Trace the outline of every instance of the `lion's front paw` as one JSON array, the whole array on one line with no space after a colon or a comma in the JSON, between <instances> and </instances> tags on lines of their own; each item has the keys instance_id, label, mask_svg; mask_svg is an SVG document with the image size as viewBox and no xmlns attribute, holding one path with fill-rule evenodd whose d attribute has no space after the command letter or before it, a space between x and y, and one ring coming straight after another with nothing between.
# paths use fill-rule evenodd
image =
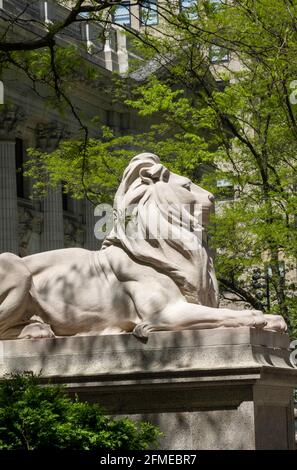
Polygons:
<instances>
[{"instance_id":1,"label":"lion's front paw","mask_svg":"<svg viewBox=\"0 0 297 470\"><path fill-rule=\"evenodd\" d=\"M251 318L252 322L250 325L256 328L265 328L267 324L267 320L265 317L265 316L262 311L258 310L251 310L252 320Z\"/></svg>"},{"instance_id":2,"label":"lion's front paw","mask_svg":"<svg viewBox=\"0 0 297 470\"><path fill-rule=\"evenodd\" d=\"M55 335L52 330L49 324L36 322L25 326L18 337L18 339L34 339L47 338L51 338L55 337Z\"/></svg>"},{"instance_id":3,"label":"lion's front paw","mask_svg":"<svg viewBox=\"0 0 297 470\"><path fill-rule=\"evenodd\" d=\"M265 318L267 322L267 325L265 326L265 330L271 330L280 332L284 332L283 333L287 331L287 325L283 317L279 315L271 314L264 314Z\"/></svg>"},{"instance_id":4,"label":"lion's front paw","mask_svg":"<svg viewBox=\"0 0 297 470\"><path fill-rule=\"evenodd\" d=\"M132 332L133 335L139 339L145 339L145 341L148 337L150 332L150 325L147 323L140 323L136 325Z\"/></svg>"}]
</instances>

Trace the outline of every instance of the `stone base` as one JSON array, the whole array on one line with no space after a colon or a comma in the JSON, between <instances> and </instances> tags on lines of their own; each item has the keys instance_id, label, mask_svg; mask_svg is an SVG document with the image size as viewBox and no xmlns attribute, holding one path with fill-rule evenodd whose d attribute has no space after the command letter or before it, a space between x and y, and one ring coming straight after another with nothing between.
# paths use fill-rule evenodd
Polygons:
<instances>
[{"instance_id":1,"label":"stone base","mask_svg":"<svg viewBox=\"0 0 297 470\"><path fill-rule=\"evenodd\" d=\"M104 336L67 337L53 339L1 341L2 359L0 366L0 376L15 371L33 370L36 374L42 372L42 381L50 377L53 382L66 384L70 394L76 393L83 399L101 403L110 414L124 415L158 424L165 435L161 442L161 449L295 449L293 407L293 388L297 386L297 371L290 362L289 339L287 335L247 328L152 333L146 343L142 343L131 334Z\"/></svg>"}]
</instances>

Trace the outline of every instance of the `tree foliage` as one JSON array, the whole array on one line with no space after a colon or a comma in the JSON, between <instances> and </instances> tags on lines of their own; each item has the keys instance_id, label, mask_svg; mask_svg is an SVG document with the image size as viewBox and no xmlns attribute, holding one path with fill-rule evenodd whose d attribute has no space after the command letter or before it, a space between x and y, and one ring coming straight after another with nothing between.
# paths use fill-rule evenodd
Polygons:
<instances>
[{"instance_id":1,"label":"tree foliage","mask_svg":"<svg viewBox=\"0 0 297 470\"><path fill-rule=\"evenodd\" d=\"M26 175L34 179L34 190L37 197L45 194L49 186L56 187L63 178L65 191L71 193L73 197L80 199L86 196L95 204L105 202L112 204L115 192L121 180L123 172L129 161L137 152L144 152L149 150L159 155L164 163L173 171L180 173L190 172L196 168L197 158L197 150L193 145L192 138L186 139L177 135L174 141L168 134L167 126L164 126L164 133L161 125L153 126L150 131L142 134L115 136L109 127L101 127L101 139L88 139L87 142L78 140L64 140L56 150L50 153L45 153L36 149L27 149L30 158L26 165ZM204 155L206 151L202 143L199 152ZM196 142L201 139L197 135Z\"/></svg>"},{"instance_id":2,"label":"tree foliage","mask_svg":"<svg viewBox=\"0 0 297 470\"><path fill-rule=\"evenodd\" d=\"M35 450L40 449L89 450L142 450L156 444L161 432L154 426L145 422L137 424L127 418L115 419L106 416L99 405L83 402L77 399L73 401L68 397L62 387L50 385L38 385L38 378L29 373L20 375L14 375L0 382L0 450Z\"/></svg>"},{"instance_id":3,"label":"tree foliage","mask_svg":"<svg viewBox=\"0 0 297 470\"><path fill-rule=\"evenodd\" d=\"M151 42L164 72L152 74L144 84L137 88L128 103L145 116L158 115L162 122L175 129L172 139L192 138L197 151L196 172L191 168L190 177L198 175L198 181L219 196L221 182L227 183L234 188L235 198L232 203L219 204L212 231L212 240L218 251L217 268L222 285L229 288L256 307L284 314L292 332L296 325L296 208L296 107L292 89L296 75L296 24L297 4L287 1L235 0L231 2L198 2L191 12L176 15L168 8L162 34L153 36L146 30L146 43ZM263 299L257 299L251 276L254 268L260 268L262 282L268 283L269 293L266 285L262 285ZM202 173L197 170L206 164L214 170Z\"/></svg>"}]
</instances>

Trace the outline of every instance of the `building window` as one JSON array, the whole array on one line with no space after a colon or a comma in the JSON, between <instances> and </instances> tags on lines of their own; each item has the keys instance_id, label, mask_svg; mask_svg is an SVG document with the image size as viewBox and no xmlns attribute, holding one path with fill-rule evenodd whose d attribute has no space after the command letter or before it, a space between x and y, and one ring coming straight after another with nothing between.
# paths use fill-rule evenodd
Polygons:
<instances>
[{"instance_id":1,"label":"building window","mask_svg":"<svg viewBox=\"0 0 297 470\"><path fill-rule=\"evenodd\" d=\"M158 13L157 0L141 0L140 5L140 21L141 25L154 25L158 24Z\"/></svg>"},{"instance_id":2,"label":"building window","mask_svg":"<svg viewBox=\"0 0 297 470\"><path fill-rule=\"evenodd\" d=\"M118 24L128 26L130 26L131 23L130 6L129 2L125 2L120 5L117 6L114 12L113 17L113 21Z\"/></svg>"},{"instance_id":3,"label":"building window","mask_svg":"<svg viewBox=\"0 0 297 470\"><path fill-rule=\"evenodd\" d=\"M68 205L69 199L68 194L67 194L63 192L62 193L62 203L63 211L68 211L68 207L69 203Z\"/></svg>"},{"instance_id":4,"label":"building window","mask_svg":"<svg viewBox=\"0 0 297 470\"><path fill-rule=\"evenodd\" d=\"M24 163L23 140L18 138L16 139L15 148L15 155L16 173L17 193L17 197L23 198L25 197L24 184L23 167Z\"/></svg>"},{"instance_id":5,"label":"building window","mask_svg":"<svg viewBox=\"0 0 297 470\"><path fill-rule=\"evenodd\" d=\"M197 0L180 0L180 11L186 15L188 19L193 19L193 20L198 18L197 4Z\"/></svg>"},{"instance_id":6,"label":"building window","mask_svg":"<svg viewBox=\"0 0 297 470\"><path fill-rule=\"evenodd\" d=\"M217 187L216 196L218 200L233 200L234 198L234 186L232 182L226 179L219 179L221 180L217 180Z\"/></svg>"},{"instance_id":7,"label":"building window","mask_svg":"<svg viewBox=\"0 0 297 470\"><path fill-rule=\"evenodd\" d=\"M119 117L120 121L120 129L123 130L128 130L130 127L130 114L128 113L120 113Z\"/></svg>"},{"instance_id":8,"label":"building window","mask_svg":"<svg viewBox=\"0 0 297 470\"><path fill-rule=\"evenodd\" d=\"M106 110L106 114L105 121L106 126L112 128L115 126L115 115L114 111L110 110Z\"/></svg>"},{"instance_id":9,"label":"building window","mask_svg":"<svg viewBox=\"0 0 297 470\"><path fill-rule=\"evenodd\" d=\"M66 187L66 183L64 182L63 181L61 186L62 196L62 205L63 211L69 212L73 212L73 207L72 200L69 194L65 191Z\"/></svg>"},{"instance_id":10,"label":"building window","mask_svg":"<svg viewBox=\"0 0 297 470\"><path fill-rule=\"evenodd\" d=\"M219 10L220 7L222 3L222 0L209 0L211 6L213 11L215 11Z\"/></svg>"},{"instance_id":11,"label":"building window","mask_svg":"<svg viewBox=\"0 0 297 470\"><path fill-rule=\"evenodd\" d=\"M82 12L78 15L81 17L86 19L90 18L90 13L88 12Z\"/></svg>"},{"instance_id":12,"label":"building window","mask_svg":"<svg viewBox=\"0 0 297 470\"><path fill-rule=\"evenodd\" d=\"M229 53L227 49L221 46L217 45L212 45L210 48L210 59L211 63L220 63L229 61Z\"/></svg>"}]
</instances>

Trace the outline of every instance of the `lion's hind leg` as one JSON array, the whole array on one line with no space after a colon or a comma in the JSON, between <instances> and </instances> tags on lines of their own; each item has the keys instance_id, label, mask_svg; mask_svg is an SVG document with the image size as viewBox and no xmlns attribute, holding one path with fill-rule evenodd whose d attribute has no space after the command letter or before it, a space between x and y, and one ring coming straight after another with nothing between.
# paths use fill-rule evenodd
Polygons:
<instances>
[{"instance_id":1,"label":"lion's hind leg","mask_svg":"<svg viewBox=\"0 0 297 470\"><path fill-rule=\"evenodd\" d=\"M21 258L11 253L4 253L0 255L0 339L28 338L47 337L52 337L53 333L50 329L49 325L44 324L40 321L35 321L33 316L32 300L30 292L33 286L32 275Z\"/></svg>"},{"instance_id":2,"label":"lion's hind leg","mask_svg":"<svg viewBox=\"0 0 297 470\"><path fill-rule=\"evenodd\" d=\"M32 278L30 273L25 265L19 257L11 253L4 253L0 255L0 336L9 328L23 321L29 300Z\"/></svg>"}]
</instances>

